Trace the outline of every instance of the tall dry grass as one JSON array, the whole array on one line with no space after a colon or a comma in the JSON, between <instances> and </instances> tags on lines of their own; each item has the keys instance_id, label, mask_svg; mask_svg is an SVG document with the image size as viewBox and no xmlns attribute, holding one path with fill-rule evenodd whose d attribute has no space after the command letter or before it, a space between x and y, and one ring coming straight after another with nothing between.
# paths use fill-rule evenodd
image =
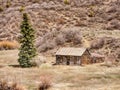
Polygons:
<instances>
[{"instance_id":1,"label":"tall dry grass","mask_svg":"<svg viewBox=\"0 0 120 90\"><path fill-rule=\"evenodd\" d=\"M5 81L2 81L1 79L0 84L0 90L26 90L24 88L16 83L11 83L11 84Z\"/></svg>"},{"instance_id":2,"label":"tall dry grass","mask_svg":"<svg viewBox=\"0 0 120 90\"><path fill-rule=\"evenodd\" d=\"M4 50L15 49L19 47L19 46L18 42L14 41L0 41L0 50Z\"/></svg>"},{"instance_id":3,"label":"tall dry grass","mask_svg":"<svg viewBox=\"0 0 120 90\"><path fill-rule=\"evenodd\" d=\"M39 85L38 90L45 90L49 89L52 85L51 78L49 75L43 75L40 77L40 81L41 83Z\"/></svg>"}]
</instances>

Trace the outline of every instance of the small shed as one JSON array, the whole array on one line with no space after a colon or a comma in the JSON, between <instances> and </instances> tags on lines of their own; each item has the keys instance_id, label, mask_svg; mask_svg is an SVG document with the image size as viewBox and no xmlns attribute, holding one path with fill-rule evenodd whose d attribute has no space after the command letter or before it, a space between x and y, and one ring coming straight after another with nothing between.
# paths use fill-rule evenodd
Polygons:
<instances>
[{"instance_id":1,"label":"small shed","mask_svg":"<svg viewBox=\"0 0 120 90\"><path fill-rule=\"evenodd\" d=\"M105 58L105 56L97 53L91 53L91 57L92 63L99 63L104 62Z\"/></svg>"},{"instance_id":2,"label":"small shed","mask_svg":"<svg viewBox=\"0 0 120 90\"><path fill-rule=\"evenodd\" d=\"M91 63L91 56L88 49L86 48L81 47L83 48L70 48L66 47L68 48L60 48L56 53L56 64L57 64L61 65L59 64L64 65L80 65L87 64Z\"/></svg>"}]
</instances>

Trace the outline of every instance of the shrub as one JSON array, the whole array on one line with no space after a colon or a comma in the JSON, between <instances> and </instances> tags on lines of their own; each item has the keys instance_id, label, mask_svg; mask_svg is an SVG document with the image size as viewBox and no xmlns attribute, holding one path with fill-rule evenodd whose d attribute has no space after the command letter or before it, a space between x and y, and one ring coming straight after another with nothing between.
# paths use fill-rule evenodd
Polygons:
<instances>
[{"instance_id":1,"label":"shrub","mask_svg":"<svg viewBox=\"0 0 120 90\"><path fill-rule=\"evenodd\" d=\"M59 31L55 31L57 30L49 32L46 34L45 34L44 38L49 39L53 39L55 37L57 37L55 36L59 34Z\"/></svg>"},{"instance_id":2,"label":"shrub","mask_svg":"<svg viewBox=\"0 0 120 90\"><path fill-rule=\"evenodd\" d=\"M46 90L52 86L51 77L50 77L46 75L42 76L41 75L40 80L41 82L38 88L38 90Z\"/></svg>"},{"instance_id":3,"label":"shrub","mask_svg":"<svg viewBox=\"0 0 120 90\"><path fill-rule=\"evenodd\" d=\"M19 44L15 41L1 41L0 44L0 50L6 50L11 49L15 49L19 47Z\"/></svg>"},{"instance_id":4,"label":"shrub","mask_svg":"<svg viewBox=\"0 0 120 90\"><path fill-rule=\"evenodd\" d=\"M118 62L116 62L116 55L111 53L107 55L105 59L105 65L109 67L114 65L117 66Z\"/></svg>"},{"instance_id":5,"label":"shrub","mask_svg":"<svg viewBox=\"0 0 120 90\"><path fill-rule=\"evenodd\" d=\"M56 45L56 44L54 40L52 41L48 40L50 41L47 41L40 46L39 45L39 50L40 52L44 52L48 50L52 49L57 46Z\"/></svg>"},{"instance_id":6,"label":"shrub","mask_svg":"<svg viewBox=\"0 0 120 90\"><path fill-rule=\"evenodd\" d=\"M4 11L3 10L2 6L1 8L0 6L0 12Z\"/></svg>"},{"instance_id":7,"label":"shrub","mask_svg":"<svg viewBox=\"0 0 120 90\"><path fill-rule=\"evenodd\" d=\"M62 32L66 40L66 42L71 42L73 39L75 32L72 30L66 30Z\"/></svg>"},{"instance_id":8,"label":"shrub","mask_svg":"<svg viewBox=\"0 0 120 90\"><path fill-rule=\"evenodd\" d=\"M38 47L39 52L43 52L47 51L47 48L45 47L47 47L45 43L43 44L42 45Z\"/></svg>"},{"instance_id":9,"label":"shrub","mask_svg":"<svg viewBox=\"0 0 120 90\"><path fill-rule=\"evenodd\" d=\"M64 38L63 34L59 34L56 38L55 40L57 45L63 45L65 42L65 36Z\"/></svg>"},{"instance_id":10,"label":"shrub","mask_svg":"<svg viewBox=\"0 0 120 90\"><path fill-rule=\"evenodd\" d=\"M7 0L6 7L7 8L9 8L11 6L11 2L8 0Z\"/></svg>"},{"instance_id":11,"label":"shrub","mask_svg":"<svg viewBox=\"0 0 120 90\"><path fill-rule=\"evenodd\" d=\"M64 4L70 4L70 1L68 0L64 0Z\"/></svg>"},{"instance_id":12,"label":"shrub","mask_svg":"<svg viewBox=\"0 0 120 90\"><path fill-rule=\"evenodd\" d=\"M56 45L56 43L53 39L52 41L48 41L46 42L47 48L48 49L53 49Z\"/></svg>"},{"instance_id":13,"label":"shrub","mask_svg":"<svg viewBox=\"0 0 120 90\"><path fill-rule=\"evenodd\" d=\"M92 49L97 49L102 48L104 44L104 40L102 39L96 39L98 40L93 40L91 46Z\"/></svg>"},{"instance_id":14,"label":"shrub","mask_svg":"<svg viewBox=\"0 0 120 90\"><path fill-rule=\"evenodd\" d=\"M65 38L66 42L78 42L81 38L80 39L81 35L81 34L79 30L66 30L62 32Z\"/></svg>"},{"instance_id":15,"label":"shrub","mask_svg":"<svg viewBox=\"0 0 120 90\"><path fill-rule=\"evenodd\" d=\"M66 43L70 43L71 42L75 45L83 43L80 41L82 41L82 37L80 31L78 30L71 30L73 29L70 30L66 29L68 30L59 31L55 31L49 32L41 38L40 36L40 39L37 39L37 44L36 44L39 49L40 52L45 52L46 51L54 48L58 45L64 45Z\"/></svg>"},{"instance_id":16,"label":"shrub","mask_svg":"<svg viewBox=\"0 0 120 90\"><path fill-rule=\"evenodd\" d=\"M23 7L22 5L19 10L21 12L23 12L25 9L24 5Z\"/></svg>"},{"instance_id":17,"label":"shrub","mask_svg":"<svg viewBox=\"0 0 120 90\"><path fill-rule=\"evenodd\" d=\"M81 35L78 34L74 36L73 41L74 44L81 44L82 43L82 39Z\"/></svg>"},{"instance_id":18,"label":"shrub","mask_svg":"<svg viewBox=\"0 0 120 90\"><path fill-rule=\"evenodd\" d=\"M91 10L88 12L88 16L90 17L94 17L95 16L95 12Z\"/></svg>"},{"instance_id":19,"label":"shrub","mask_svg":"<svg viewBox=\"0 0 120 90\"><path fill-rule=\"evenodd\" d=\"M29 23L29 21L28 17L26 13L24 13L23 16L23 21L21 27L21 31L22 37L20 41L21 45L20 49L18 62L19 62L21 67L31 67L32 65L32 63L30 63L32 59L36 56L36 49L34 45L35 40L35 36L34 33L35 35L35 30L33 29Z\"/></svg>"},{"instance_id":20,"label":"shrub","mask_svg":"<svg viewBox=\"0 0 120 90\"><path fill-rule=\"evenodd\" d=\"M34 65L32 66L37 66L38 67L42 65L40 64L46 63L46 58L44 56L40 55L41 56L37 56L34 58L33 59L31 63Z\"/></svg>"},{"instance_id":21,"label":"shrub","mask_svg":"<svg viewBox=\"0 0 120 90\"><path fill-rule=\"evenodd\" d=\"M39 3L40 0L32 0L33 3Z\"/></svg>"},{"instance_id":22,"label":"shrub","mask_svg":"<svg viewBox=\"0 0 120 90\"><path fill-rule=\"evenodd\" d=\"M16 83L14 83L10 84L5 81L0 81L0 90L25 90L25 89Z\"/></svg>"},{"instance_id":23,"label":"shrub","mask_svg":"<svg viewBox=\"0 0 120 90\"><path fill-rule=\"evenodd\" d=\"M110 21L109 21L107 25L106 24L105 29L111 30L116 29L120 29L120 24L119 20L114 19Z\"/></svg>"}]
</instances>

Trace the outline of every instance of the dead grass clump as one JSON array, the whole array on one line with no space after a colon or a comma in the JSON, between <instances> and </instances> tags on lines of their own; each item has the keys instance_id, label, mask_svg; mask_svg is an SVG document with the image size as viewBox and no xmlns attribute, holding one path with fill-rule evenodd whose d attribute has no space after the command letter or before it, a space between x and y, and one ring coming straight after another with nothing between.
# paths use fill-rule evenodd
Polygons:
<instances>
[{"instance_id":1,"label":"dead grass clump","mask_svg":"<svg viewBox=\"0 0 120 90\"><path fill-rule=\"evenodd\" d=\"M11 49L15 49L19 47L19 44L15 41L1 41L0 44L0 50L6 50Z\"/></svg>"},{"instance_id":2,"label":"dead grass clump","mask_svg":"<svg viewBox=\"0 0 120 90\"><path fill-rule=\"evenodd\" d=\"M0 81L0 90L26 90L24 88L20 86L16 83L9 84L8 82L4 81Z\"/></svg>"},{"instance_id":3,"label":"dead grass clump","mask_svg":"<svg viewBox=\"0 0 120 90\"><path fill-rule=\"evenodd\" d=\"M41 82L39 86L38 90L46 90L52 86L51 77L50 77L46 75L42 76L41 75L40 80Z\"/></svg>"}]
</instances>

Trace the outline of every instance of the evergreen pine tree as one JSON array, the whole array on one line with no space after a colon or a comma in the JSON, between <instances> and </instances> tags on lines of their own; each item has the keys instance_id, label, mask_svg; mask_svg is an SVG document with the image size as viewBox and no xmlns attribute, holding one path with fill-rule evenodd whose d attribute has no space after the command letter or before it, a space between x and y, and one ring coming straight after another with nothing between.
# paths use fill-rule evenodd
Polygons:
<instances>
[{"instance_id":1,"label":"evergreen pine tree","mask_svg":"<svg viewBox=\"0 0 120 90\"><path fill-rule=\"evenodd\" d=\"M20 32L22 36L21 35L20 41L21 45L19 55L19 57L18 61L21 67L31 67L32 65L31 61L36 55L36 49L34 45L35 39L35 31L31 26L29 23L29 21L28 17L26 13L23 13L23 19L20 29L21 27L21 31Z\"/></svg>"}]
</instances>

